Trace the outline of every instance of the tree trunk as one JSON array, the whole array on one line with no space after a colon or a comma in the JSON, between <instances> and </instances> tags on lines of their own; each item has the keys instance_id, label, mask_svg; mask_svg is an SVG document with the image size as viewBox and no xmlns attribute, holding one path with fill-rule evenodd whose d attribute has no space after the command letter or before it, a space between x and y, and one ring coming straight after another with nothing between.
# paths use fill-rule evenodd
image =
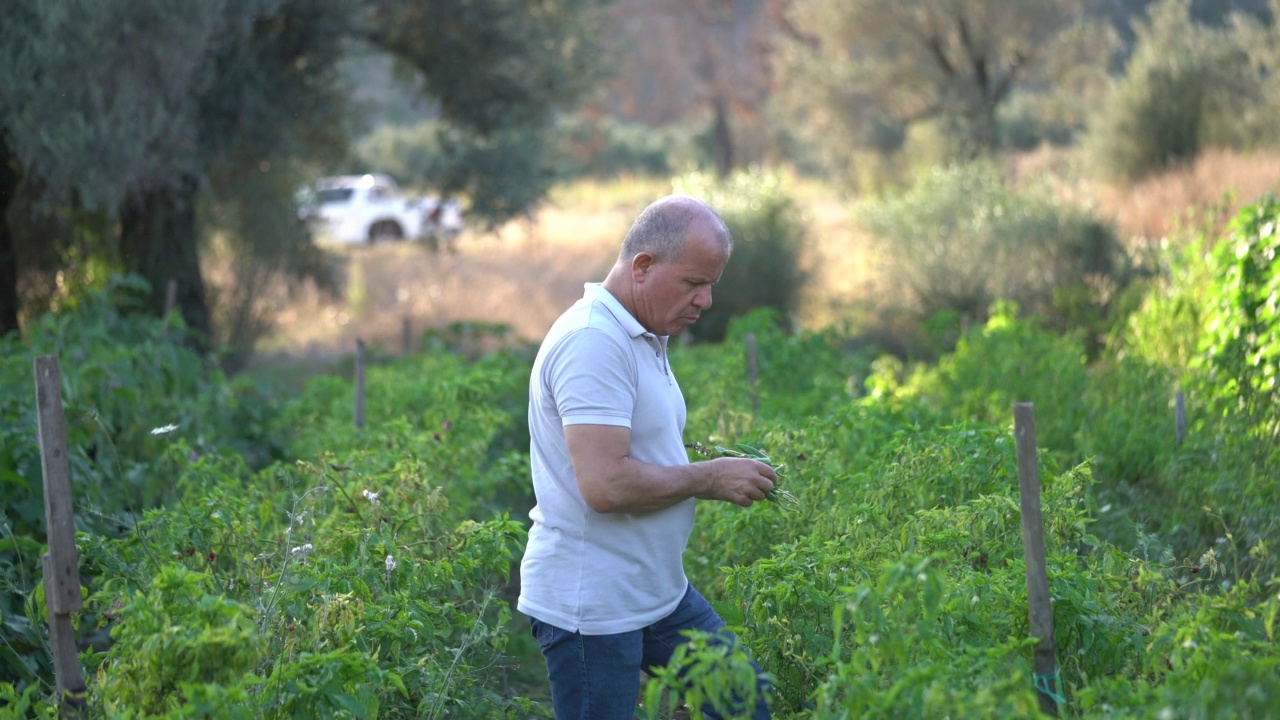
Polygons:
<instances>
[{"instance_id":1,"label":"tree trunk","mask_svg":"<svg viewBox=\"0 0 1280 720\"><path fill-rule=\"evenodd\" d=\"M20 178L17 161L10 153L4 138L0 135L0 337L20 330L19 321L20 302L17 290L18 276L17 256L12 232L8 220L8 212L16 194Z\"/></svg>"},{"instance_id":2,"label":"tree trunk","mask_svg":"<svg viewBox=\"0 0 1280 720\"><path fill-rule=\"evenodd\" d=\"M972 157L989 157L994 154L998 143L998 129L996 115L999 100L986 97L979 98L970 110L968 120L970 149Z\"/></svg>"},{"instance_id":3,"label":"tree trunk","mask_svg":"<svg viewBox=\"0 0 1280 720\"><path fill-rule=\"evenodd\" d=\"M723 96L717 93L713 101L714 118L715 157L717 177L722 179L727 178L732 171L735 163L735 151L727 104Z\"/></svg>"},{"instance_id":4,"label":"tree trunk","mask_svg":"<svg viewBox=\"0 0 1280 720\"><path fill-rule=\"evenodd\" d=\"M157 316L165 311L168 284L172 281L176 284L175 306L191 332L191 343L203 353L211 347L211 322L199 262L195 207L198 187L194 178L184 178L177 187L146 192L126 200L121 216L121 255L126 271L138 274L150 283L152 307Z\"/></svg>"}]
</instances>

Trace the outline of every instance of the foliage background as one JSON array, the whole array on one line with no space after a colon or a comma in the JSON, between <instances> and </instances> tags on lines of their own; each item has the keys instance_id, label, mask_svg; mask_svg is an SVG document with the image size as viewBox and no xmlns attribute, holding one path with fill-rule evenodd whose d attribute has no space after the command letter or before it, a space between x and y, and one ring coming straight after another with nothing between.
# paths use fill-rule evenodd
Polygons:
<instances>
[{"instance_id":1,"label":"foliage background","mask_svg":"<svg viewBox=\"0 0 1280 720\"><path fill-rule=\"evenodd\" d=\"M702 505L687 570L775 678L778 717L1029 716L1035 702L1008 418L1013 401L1036 406L1063 713L1081 717L1266 717L1279 694L1275 541L1280 351L1275 135L1276 2L1036 0L998 17L986 0L917 7L871 0L455 2L253 0L214 3L181 18L165 3L0 3L0 384L0 482L5 489L0 561L0 718L55 715L40 565L44 519L29 373L33 356L55 354L62 364L86 609L75 617L94 712L109 717L547 717L539 654L510 604L529 504L524 386L535 341L558 313L606 271L629 221L655 196L683 190L713 199L739 242L710 314L672 353L689 405L689 440L766 447L801 503L799 511ZM459 194L472 229L440 253L415 243L373 248L327 248L296 222L293 190L317 174L389 169L412 191ZM643 714L672 715L679 703L742 693L742 659L697 642L645 687ZM367 348L367 425L352 425L355 342ZM1186 438L1173 437L1174 397L1186 400ZM182 277L170 308L164 280Z\"/></svg>"}]
</instances>

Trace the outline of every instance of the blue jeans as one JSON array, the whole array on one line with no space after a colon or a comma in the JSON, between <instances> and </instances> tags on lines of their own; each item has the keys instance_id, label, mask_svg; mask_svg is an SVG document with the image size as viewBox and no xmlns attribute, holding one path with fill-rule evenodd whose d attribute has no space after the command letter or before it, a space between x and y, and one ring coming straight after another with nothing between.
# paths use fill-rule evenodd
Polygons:
<instances>
[{"instance_id":1,"label":"blue jeans","mask_svg":"<svg viewBox=\"0 0 1280 720\"><path fill-rule=\"evenodd\" d=\"M682 631L694 629L716 634L729 644L736 645L737 640L704 597L691 584L684 597L672 613L651 625L635 631L609 635L583 635L531 618L532 633L537 640L547 665L555 717L559 720L629 720L634 717L640 686L639 670L666 665L678 645L688 642ZM764 695L769 683L753 659L761 698L752 716L753 720L768 720L771 716ZM702 708L708 718L717 719L722 717L712 708Z\"/></svg>"}]
</instances>

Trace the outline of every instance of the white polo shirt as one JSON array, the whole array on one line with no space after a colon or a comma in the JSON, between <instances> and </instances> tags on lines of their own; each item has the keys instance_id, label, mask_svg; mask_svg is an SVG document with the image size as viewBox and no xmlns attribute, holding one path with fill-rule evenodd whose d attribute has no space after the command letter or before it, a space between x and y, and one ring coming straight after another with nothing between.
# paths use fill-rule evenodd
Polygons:
<instances>
[{"instance_id":1,"label":"white polo shirt","mask_svg":"<svg viewBox=\"0 0 1280 720\"><path fill-rule=\"evenodd\" d=\"M694 498L659 511L603 514L592 510L581 494L564 437L564 426L575 424L613 425L631 428L631 458L650 464L669 466L689 464L682 438L686 414L684 399L667 361L667 337L648 333L601 284L588 283L581 298L553 324L542 344L531 372L529 411L531 469L537 505L529 512L532 524L521 566L521 590L516 607L523 613L566 630L589 635L613 634L639 629L667 616L677 605L688 587L681 559L694 522Z\"/></svg>"}]
</instances>

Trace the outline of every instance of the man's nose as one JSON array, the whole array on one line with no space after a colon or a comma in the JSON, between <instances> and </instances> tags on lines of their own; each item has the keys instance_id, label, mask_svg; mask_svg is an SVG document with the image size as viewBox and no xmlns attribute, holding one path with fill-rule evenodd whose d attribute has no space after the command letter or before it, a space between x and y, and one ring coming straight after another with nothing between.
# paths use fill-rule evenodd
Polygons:
<instances>
[{"instance_id":1,"label":"man's nose","mask_svg":"<svg viewBox=\"0 0 1280 720\"><path fill-rule=\"evenodd\" d=\"M712 290L709 288L695 294L693 301L693 305L703 311L709 309L712 305Z\"/></svg>"}]
</instances>

